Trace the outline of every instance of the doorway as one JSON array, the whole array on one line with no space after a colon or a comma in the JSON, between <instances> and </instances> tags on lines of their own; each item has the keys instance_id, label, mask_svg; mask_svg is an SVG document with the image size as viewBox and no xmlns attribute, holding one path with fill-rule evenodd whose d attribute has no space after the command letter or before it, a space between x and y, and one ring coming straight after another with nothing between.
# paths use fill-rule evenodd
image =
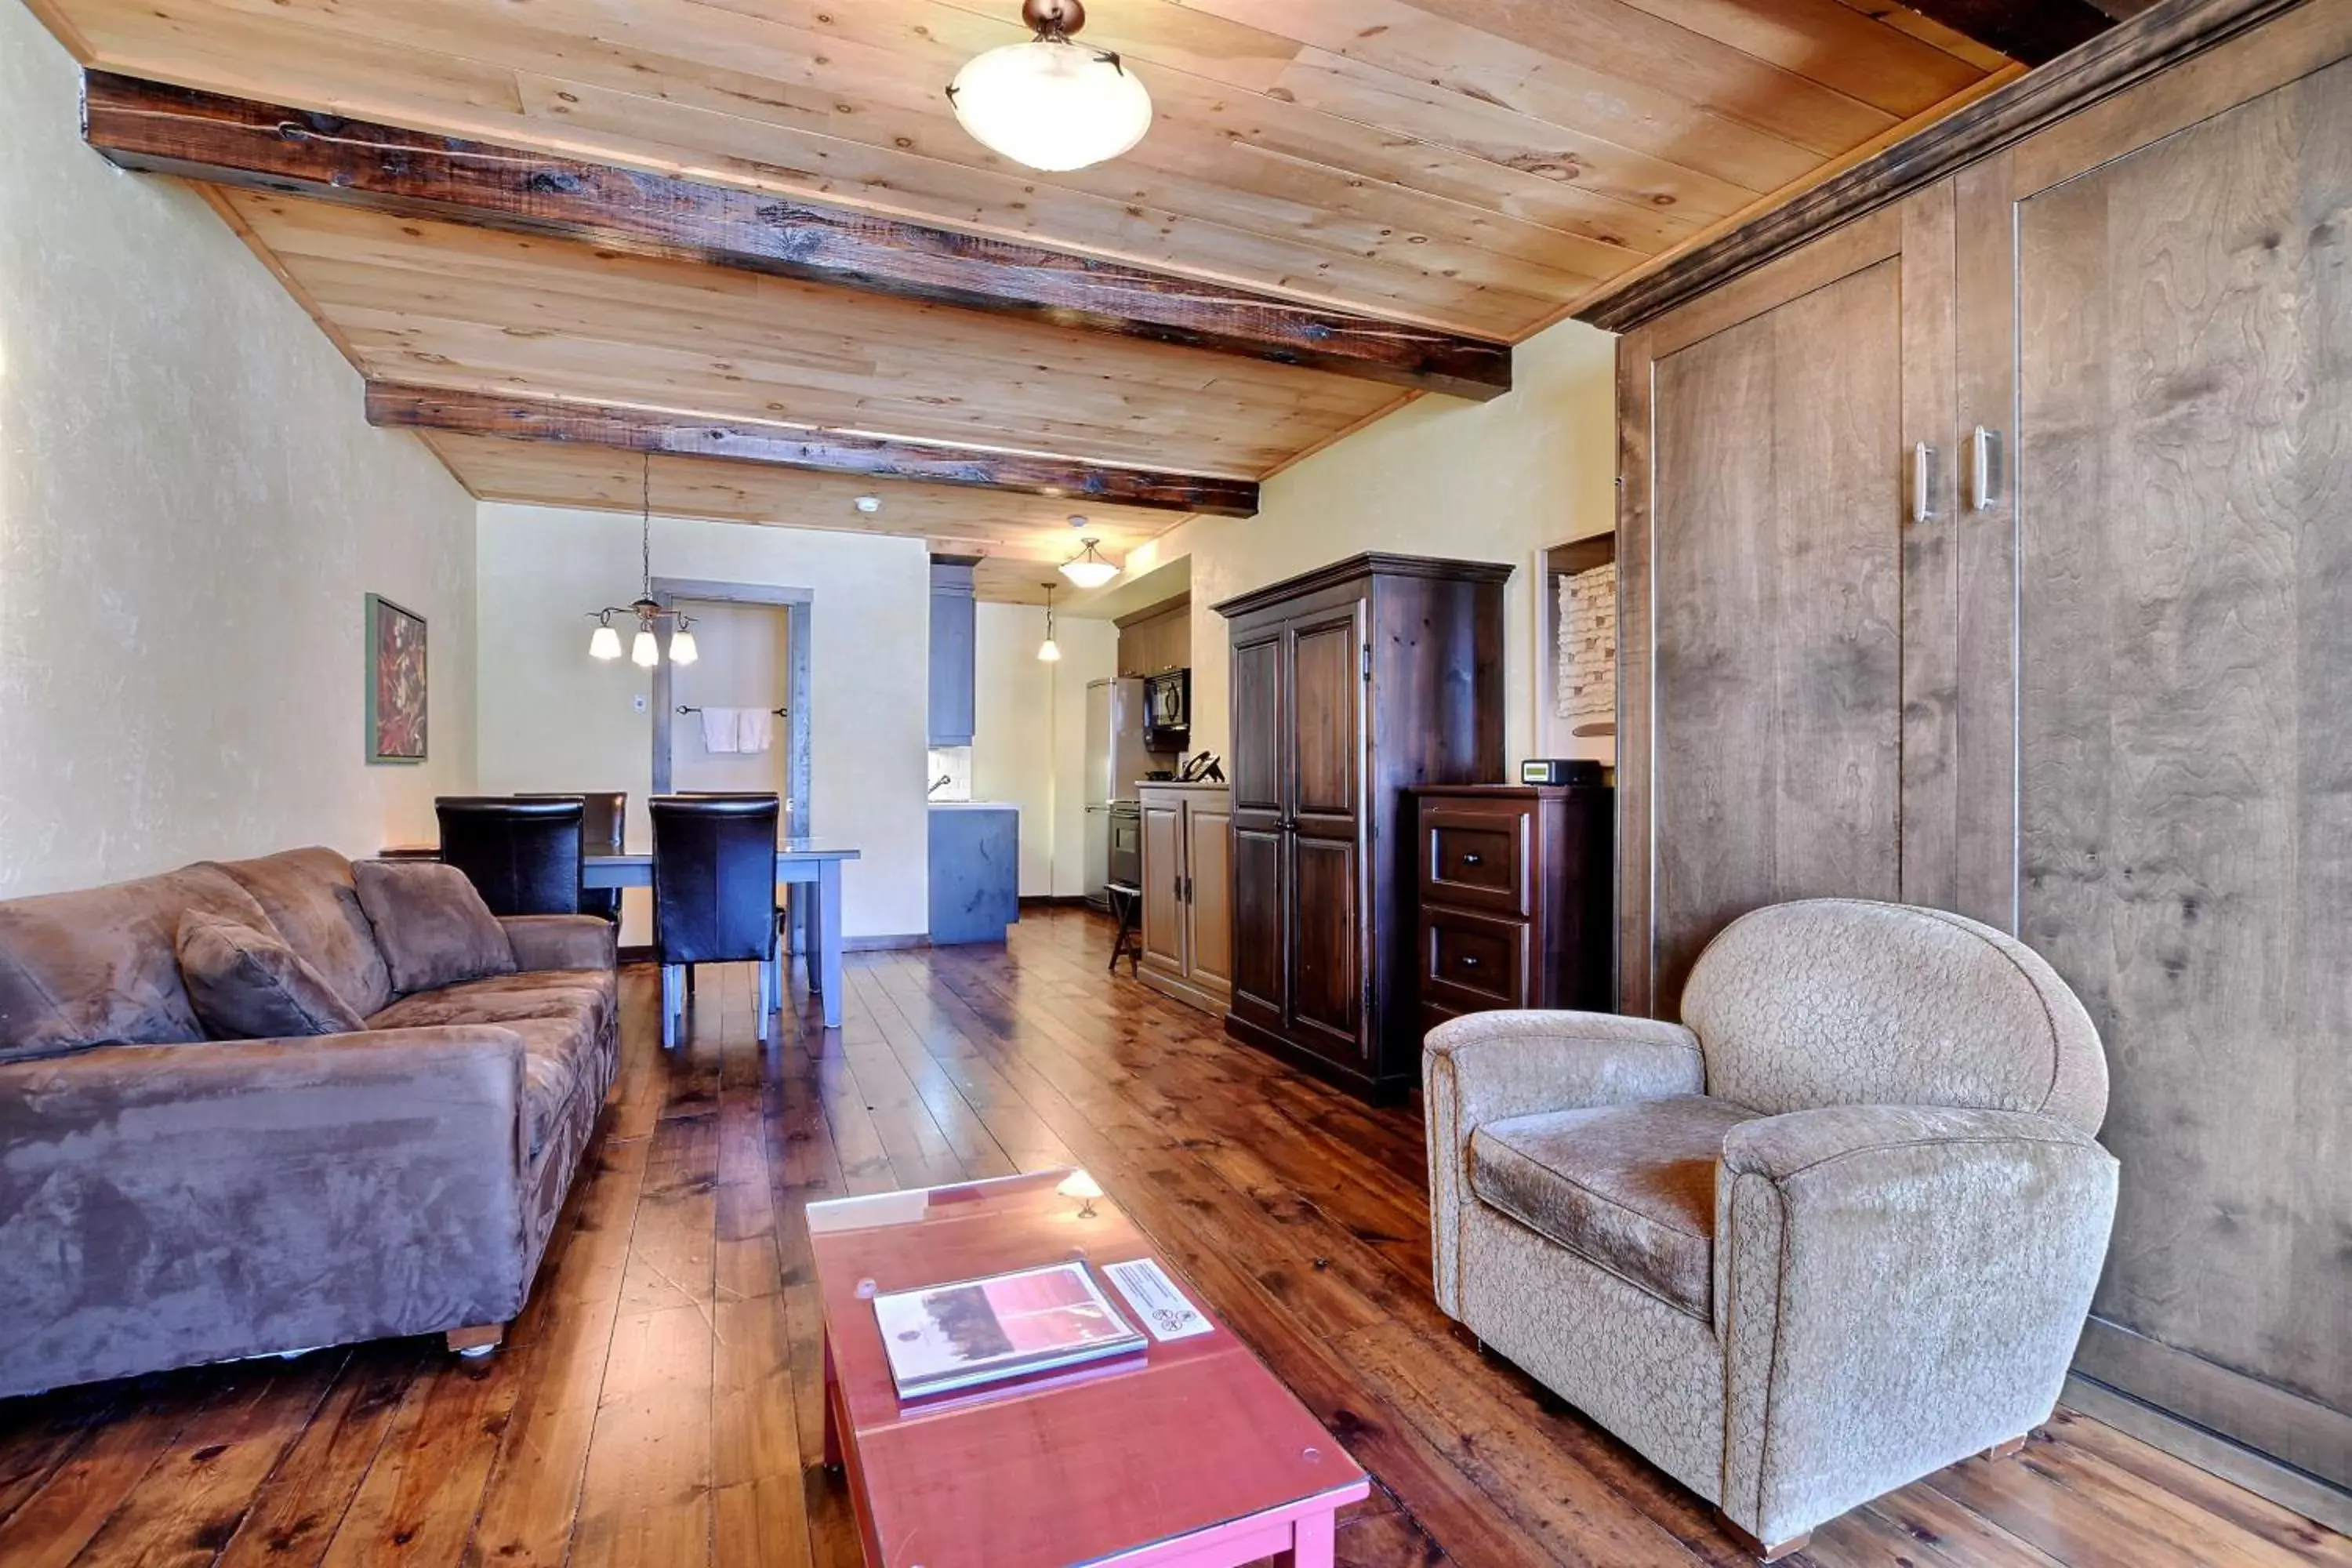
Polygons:
<instances>
[{"instance_id":1,"label":"doorway","mask_svg":"<svg viewBox=\"0 0 2352 1568\"><path fill-rule=\"evenodd\" d=\"M810 834L810 662L814 595L807 589L698 580L656 578L656 600L690 615L700 657L683 668L666 659L654 669L651 721L653 792L774 792L782 797L786 835L798 839ZM767 715L767 747L747 751L731 727L710 723L712 709L744 710Z\"/></svg>"}]
</instances>

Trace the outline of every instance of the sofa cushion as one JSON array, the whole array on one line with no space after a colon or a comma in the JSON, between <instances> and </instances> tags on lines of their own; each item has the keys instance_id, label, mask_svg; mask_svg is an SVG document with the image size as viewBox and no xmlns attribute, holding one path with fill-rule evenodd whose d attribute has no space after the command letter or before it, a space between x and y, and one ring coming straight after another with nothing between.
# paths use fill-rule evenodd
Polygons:
<instances>
[{"instance_id":1,"label":"sofa cushion","mask_svg":"<svg viewBox=\"0 0 2352 1568\"><path fill-rule=\"evenodd\" d=\"M197 1016L212 1037L223 1039L266 1039L358 1032L363 1027L361 1018L338 996L322 976L274 933L193 909L182 915L175 945L181 971Z\"/></svg>"},{"instance_id":2,"label":"sofa cushion","mask_svg":"<svg viewBox=\"0 0 2352 1568\"><path fill-rule=\"evenodd\" d=\"M531 1157L537 1158L573 1095L585 1084L603 1082L594 1058L607 1037L616 1003L616 986L610 971L542 971L485 978L406 997L366 1020L368 1028L380 1030L490 1023L515 1030L525 1042L526 1108Z\"/></svg>"},{"instance_id":3,"label":"sofa cushion","mask_svg":"<svg viewBox=\"0 0 2352 1568\"><path fill-rule=\"evenodd\" d=\"M159 876L84 890L0 901L0 1062L57 1055L100 1043L164 1044L201 1040L205 1036L181 974L175 949L180 918L196 909L262 929L269 923L258 902L217 868L193 866Z\"/></svg>"},{"instance_id":4,"label":"sofa cushion","mask_svg":"<svg viewBox=\"0 0 2352 1568\"><path fill-rule=\"evenodd\" d=\"M216 868L239 883L260 905L284 942L325 980L352 1011L362 1016L386 1006L394 995L389 969L358 898L350 861L331 849L317 847L289 850L253 859L215 863Z\"/></svg>"},{"instance_id":5,"label":"sofa cushion","mask_svg":"<svg viewBox=\"0 0 2352 1568\"><path fill-rule=\"evenodd\" d=\"M472 883L456 867L426 860L362 860L352 866L358 898L388 964L394 990L405 996L482 977L513 973L517 967L509 941Z\"/></svg>"},{"instance_id":6,"label":"sofa cushion","mask_svg":"<svg viewBox=\"0 0 2352 1568\"><path fill-rule=\"evenodd\" d=\"M1506 1119L1478 1127L1470 1142L1470 1185L1477 1197L1559 1244L1696 1317L1709 1317L1716 1204L1715 1173L1727 1133L1756 1113L1706 1095L1682 1097Z\"/></svg>"}]
</instances>

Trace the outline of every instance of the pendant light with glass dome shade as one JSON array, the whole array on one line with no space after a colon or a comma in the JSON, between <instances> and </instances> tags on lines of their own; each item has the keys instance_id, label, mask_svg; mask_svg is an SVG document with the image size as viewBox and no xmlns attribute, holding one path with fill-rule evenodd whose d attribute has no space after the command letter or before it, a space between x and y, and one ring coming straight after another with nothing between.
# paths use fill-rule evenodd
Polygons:
<instances>
[{"instance_id":1,"label":"pendant light with glass dome shade","mask_svg":"<svg viewBox=\"0 0 2352 1568\"><path fill-rule=\"evenodd\" d=\"M947 90L958 119L969 133L991 150L1029 167L1050 172L1068 172L1098 163L1130 150L1150 129L1153 110L1149 92L1116 54L1073 42L1086 17L1080 0L1024 0L1021 16L1035 36L1031 42L993 48L967 62Z\"/></svg>"},{"instance_id":2,"label":"pendant light with glass dome shade","mask_svg":"<svg viewBox=\"0 0 2352 1568\"><path fill-rule=\"evenodd\" d=\"M589 615L599 623L592 635L590 656L604 662L618 658L623 651L619 631L612 623L615 616L635 615L638 626L629 649L632 663L647 670L659 665L661 654L656 626L664 619L672 623L668 654L674 666L695 664L699 652L690 627L693 617L661 605L652 595L650 565L650 454L645 458L642 482L641 558L643 583L640 599L626 606L608 606Z\"/></svg>"},{"instance_id":3,"label":"pendant light with glass dome shade","mask_svg":"<svg viewBox=\"0 0 2352 1568\"><path fill-rule=\"evenodd\" d=\"M1055 584L1049 580L1043 584L1045 595L1045 637L1037 650L1036 658L1043 662L1057 662L1062 656L1055 637L1055 626L1052 598Z\"/></svg>"},{"instance_id":4,"label":"pendant light with glass dome shade","mask_svg":"<svg viewBox=\"0 0 2352 1568\"><path fill-rule=\"evenodd\" d=\"M1079 588L1086 589L1099 587L1119 575L1121 568L1100 555L1097 549L1099 539L1089 537L1083 540L1081 553L1060 566L1059 572Z\"/></svg>"}]
</instances>

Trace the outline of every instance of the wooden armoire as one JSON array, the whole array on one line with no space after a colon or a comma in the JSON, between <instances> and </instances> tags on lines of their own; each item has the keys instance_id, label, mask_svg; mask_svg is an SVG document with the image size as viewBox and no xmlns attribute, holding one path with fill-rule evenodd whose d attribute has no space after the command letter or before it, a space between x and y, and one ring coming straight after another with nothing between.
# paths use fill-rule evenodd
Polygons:
<instances>
[{"instance_id":1,"label":"wooden armoire","mask_svg":"<svg viewBox=\"0 0 2352 1568\"><path fill-rule=\"evenodd\" d=\"M1513 569L1503 564L1372 553L1360 555L1216 605L1228 623L1231 667L1228 774L1232 787L1232 992L1227 1031L1377 1099L1391 1098L1419 1081L1420 1035L1414 1003L1413 847L1405 791L1415 784L1499 783L1503 771L1503 585Z\"/></svg>"},{"instance_id":2,"label":"wooden armoire","mask_svg":"<svg viewBox=\"0 0 2352 1568\"><path fill-rule=\"evenodd\" d=\"M2105 1042L2113 1090L2102 1138L2122 1163L2117 1228L2067 1398L2321 1518L2352 1520L2352 0L2172 0L1587 310L1621 339L1620 966L1625 1010L1673 1016L1699 949L1744 910L1803 895L1856 895L1948 908L2016 933L2049 958L2087 1004Z\"/></svg>"}]
</instances>

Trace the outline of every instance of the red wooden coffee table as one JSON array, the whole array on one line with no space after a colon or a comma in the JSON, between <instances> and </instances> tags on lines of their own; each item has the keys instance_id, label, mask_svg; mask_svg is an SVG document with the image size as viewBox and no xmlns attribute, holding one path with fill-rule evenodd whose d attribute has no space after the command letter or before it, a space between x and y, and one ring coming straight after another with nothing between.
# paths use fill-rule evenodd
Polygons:
<instances>
[{"instance_id":1,"label":"red wooden coffee table","mask_svg":"<svg viewBox=\"0 0 2352 1568\"><path fill-rule=\"evenodd\" d=\"M987 1275L1080 1257L1095 1267L1158 1255L1111 1200L1059 1195L1066 1169L991 1181L812 1204L807 1210L825 1327L827 1458L845 1465L866 1558L873 1568L1048 1568L1115 1563L1120 1568L1227 1568L1271 1556L1299 1568L1326 1568L1332 1563L1336 1510L1368 1494L1366 1474L1221 1321L1205 1335L1150 1344L1144 1357L1076 1370L1046 1381L901 1405L893 1386L870 1295ZM1208 1313L1202 1296L1159 1258L1197 1309ZM1105 1279L1105 1290L1131 1319L1129 1305Z\"/></svg>"}]
</instances>

